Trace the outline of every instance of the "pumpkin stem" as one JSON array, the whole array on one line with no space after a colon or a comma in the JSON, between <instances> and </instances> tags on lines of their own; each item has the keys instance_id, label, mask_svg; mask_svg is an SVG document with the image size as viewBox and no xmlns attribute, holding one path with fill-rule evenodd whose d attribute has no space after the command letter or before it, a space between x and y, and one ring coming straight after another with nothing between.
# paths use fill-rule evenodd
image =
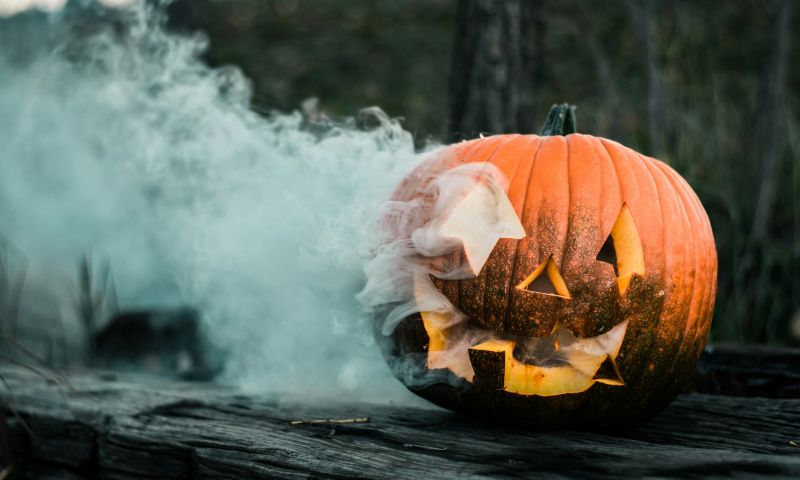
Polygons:
<instances>
[{"instance_id":1,"label":"pumpkin stem","mask_svg":"<svg viewBox=\"0 0 800 480\"><path fill-rule=\"evenodd\" d=\"M565 103L563 104L554 104L551 108L541 131L541 136L567 135L576 132L575 106Z\"/></svg>"}]
</instances>

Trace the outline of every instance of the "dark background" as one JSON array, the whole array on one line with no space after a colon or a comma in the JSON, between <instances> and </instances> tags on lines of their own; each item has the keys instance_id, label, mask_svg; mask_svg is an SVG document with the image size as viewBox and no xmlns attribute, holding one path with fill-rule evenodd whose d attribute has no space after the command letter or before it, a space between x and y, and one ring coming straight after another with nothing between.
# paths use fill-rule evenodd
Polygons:
<instances>
[{"instance_id":1,"label":"dark background","mask_svg":"<svg viewBox=\"0 0 800 480\"><path fill-rule=\"evenodd\" d=\"M495 1L401 0L378 2L327 0L232 0L198 2L172 7L175 28L207 30L210 39L209 62L214 65L237 64L252 79L256 109L296 110L307 97L319 97L319 108L334 117L354 114L361 106L378 105L393 116L402 117L419 144L505 131L537 132L551 103L576 103L579 131L610 138L667 162L684 175L700 197L712 220L719 256L719 287L712 340L800 344L800 143L797 87L800 83L798 15L790 0L722 2L667 1ZM473 116L463 111L464 105L473 105Z\"/></svg>"},{"instance_id":2,"label":"dark background","mask_svg":"<svg viewBox=\"0 0 800 480\"><path fill-rule=\"evenodd\" d=\"M403 0L381 1L327 0L179 0L169 7L171 29L191 35L207 35L210 44L204 60L214 66L237 65L253 83L252 107L263 114L299 109L336 119L355 115L361 108L376 105L403 121L418 146L501 132L537 133L551 104L565 102L576 104L579 132L607 137L669 163L685 177L699 195L712 221L719 257L719 286L711 340L800 345L800 123L797 87L800 83L798 10L791 0L716 2L632 0L585 2L566 0Z\"/></svg>"}]
</instances>

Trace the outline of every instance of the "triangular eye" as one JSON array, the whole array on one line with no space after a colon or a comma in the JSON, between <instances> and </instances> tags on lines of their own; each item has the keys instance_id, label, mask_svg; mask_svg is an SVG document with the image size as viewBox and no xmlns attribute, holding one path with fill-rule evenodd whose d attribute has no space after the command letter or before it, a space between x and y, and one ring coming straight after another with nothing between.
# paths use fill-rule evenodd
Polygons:
<instances>
[{"instance_id":1,"label":"triangular eye","mask_svg":"<svg viewBox=\"0 0 800 480\"><path fill-rule=\"evenodd\" d=\"M634 220L627 205L623 205L619 215L609 235L598 252L596 259L612 265L617 278L620 294L625 294L634 274L645 275L644 260L642 245Z\"/></svg>"},{"instance_id":2,"label":"triangular eye","mask_svg":"<svg viewBox=\"0 0 800 480\"><path fill-rule=\"evenodd\" d=\"M526 278L521 283L517 285L517 289L522 290L567 298L571 298L570 294L564 281L557 267L551 257L550 257L543 262Z\"/></svg>"},{"instance_id":3,"label":"triangular eye","mask_svg":"<svg viewBox=\"0 0 800 480\"><path fill-rule=\"evenodd\" d=\"M618 272L616 252L614 248L613 239L610 233L597 255L596 259L599 261L611 264L614 269L615 275L619 276Z\"/></svg>"}]
</instances>

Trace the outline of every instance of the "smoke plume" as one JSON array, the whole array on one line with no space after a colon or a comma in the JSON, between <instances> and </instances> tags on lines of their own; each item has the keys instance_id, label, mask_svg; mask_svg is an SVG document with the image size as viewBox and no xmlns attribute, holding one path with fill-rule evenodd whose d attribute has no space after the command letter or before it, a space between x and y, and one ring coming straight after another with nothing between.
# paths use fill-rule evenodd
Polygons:
<instances>
[{"instance_id":1,"label":"smoke plume","mask_svg":"<svg viewBox=\"0 0 800 480\"><path fill-rule=\"evenodd\" d=\"M206 46L203 36L178 36L165 32L157 8L143 4L106 14L86 2L70 2L65 10L44 17L11 19L0 47L0 133L0 233L25 253L32 271L23 298L25 312L46 305L63 320L67 333L78 329L71 315L77 261L85 255L110 261L121 308L190 304L200 309L208 335L228 354L222 380L253 389L337 396L356 391L360 398L410 398L392 378L374 344L368 311L354 297L365 285L364 265L376 240L376 214L401 178L420 161L410 134L376 108L363 111L373 129L357 128L355 119L310 126L299 113L260 115L250 110L248 81L234 68L211 69L198 59Z\"/></svg>"}]
</instances>

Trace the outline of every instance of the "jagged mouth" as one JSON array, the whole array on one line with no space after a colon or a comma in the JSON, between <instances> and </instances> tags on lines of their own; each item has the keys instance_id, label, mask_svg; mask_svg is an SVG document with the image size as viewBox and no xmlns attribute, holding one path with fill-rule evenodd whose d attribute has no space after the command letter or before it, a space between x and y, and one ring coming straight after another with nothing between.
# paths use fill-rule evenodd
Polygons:
<instances>
[{"instance_id":1,"label":"jagged mouth","mask_svg":"<svg viewBox=\"0 0 800 480\"><path fill-rule=\"evenodd\" d=\"M586 338L579 338L561 324L557 325L548 337L513 337L497 332L474 329L465 324L451 325L446 315L433 312L421 312L423 323L429 338L427 364L429 369L446 369L469 382L504 390L514 394L548 396L583 392L596 383L617 386L625 384L616 362L629 322L624 321L603 334Z\"/></svg>"},{"instance_id":2,"label":"jagged mouth","mask_svg":"<svg viewBox=\"0 0 800 480\"><path fill-rule=\"evenodd\" d=\"M477 182L462 196L449 196L453 204L444 209L428 229L410 240L429 246L421 252L423 257L436 257L455 251L449 243L431 249L431 238L460 243L459 265L441 265L419 262L413 274L413 307L420 313L428 339L427 352L427 369L445 369L475 385L522 395L550 396L584 392L597 383L613 386L623 386L624 380L616 362L628 327L628 319L592 337L579 337L565 325L557 322L548 335L540 337L513 336L501 331L488 331L476 326L492 324L479 318L471 319L452 304L446 295L433 284L432 274L440 280L457 280L477 277L490 257L499 239L522 239L527 234L516 211L502 188L489 177L489 182ZM597 256L598 260L614 265L620 295L624 294L632 278L644 274L644 263L638 235L628 208L624 204L609 236L614 255ZM571 298L568 288L552 257L548 257L514 288L529 295ZM532 322L542 324L541 312L528 311Z\"/></svg>"}]
</instances>

